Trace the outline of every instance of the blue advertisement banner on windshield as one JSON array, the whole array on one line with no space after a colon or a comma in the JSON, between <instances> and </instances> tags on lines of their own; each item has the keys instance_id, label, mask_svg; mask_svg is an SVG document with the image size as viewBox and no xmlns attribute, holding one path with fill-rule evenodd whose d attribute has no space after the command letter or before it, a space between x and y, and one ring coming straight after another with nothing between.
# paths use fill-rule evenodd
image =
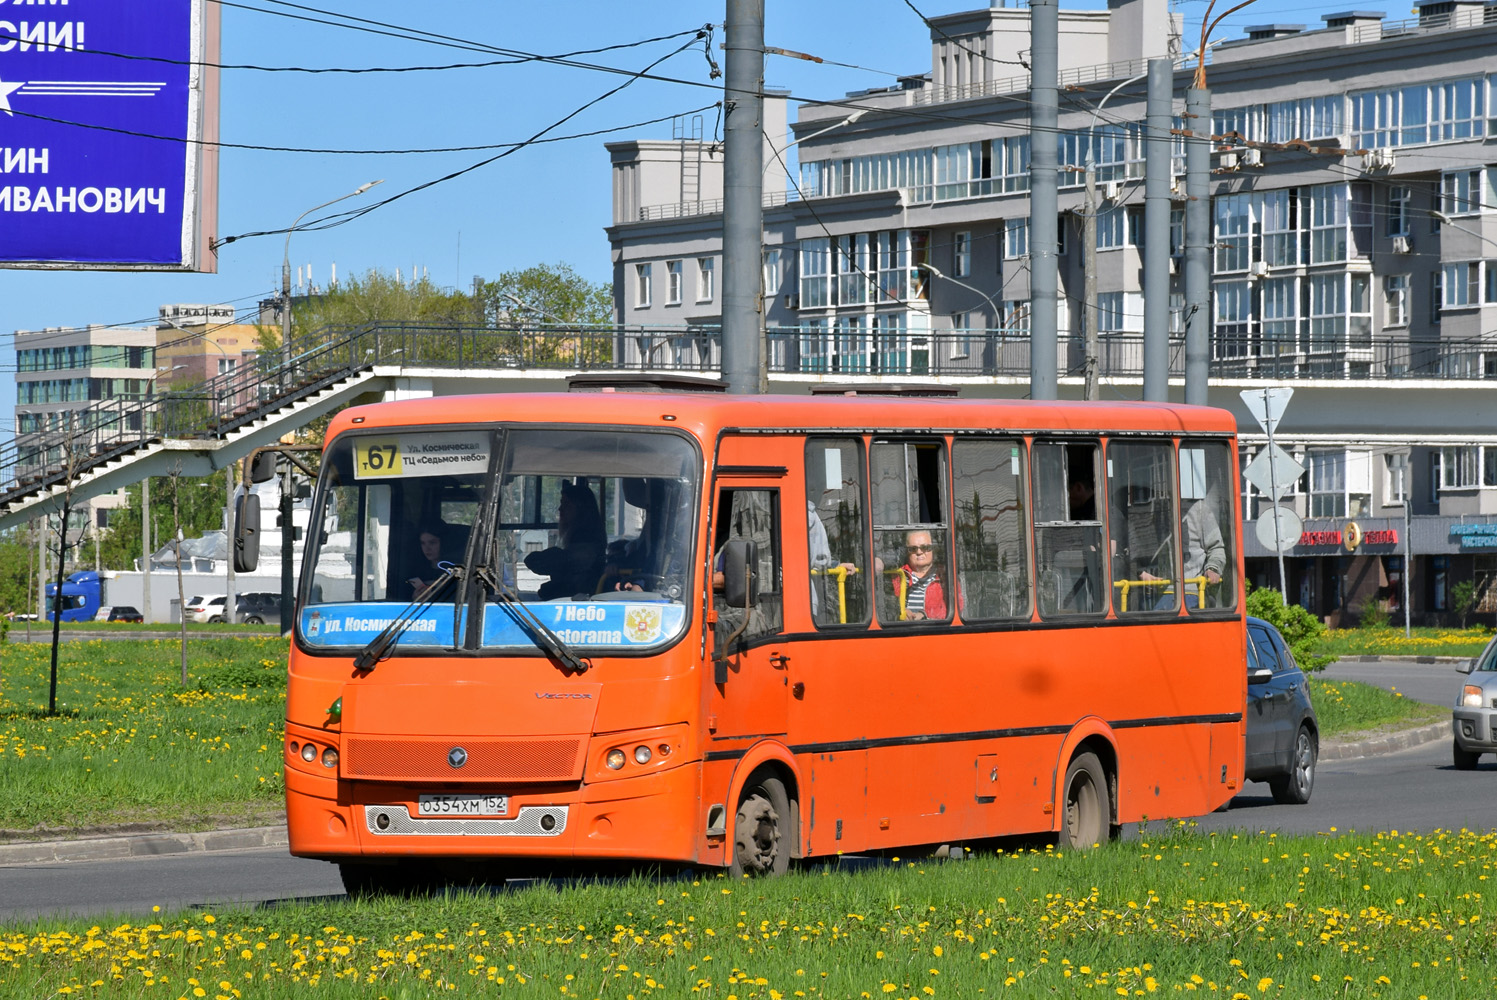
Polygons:
<instances>
[{"instance_id":1,"label":"blue advertisement banner on windshield","mask_svg":"<svg viewBox=\"0 0 1497 1000\"><path fill-rule=\"evenodd\" d=\"M671 640L681 633L685 620L685 607L679 604L643 602L547 602L527 604L527 609L568 645L579 648L604 647L651 647ZM499 604L486 607L483 631L483 645L487 647L533 645L533 640L518 623L515 615Z\"/></svg>"},{"instance_id":2,"label":"blue advertisement banner on windshield","mask_svg":"<svg viewBox=\"0 0 1497 1000\"><path fill-rule=\"evenodd\" d=\"M308 645L322 647L362 647L379 635L409 608L408 603L376 603L321 604L301 611L301 631L303 639ZM422 647L453 648L454 618L452 604L435 604L413 619L398 639L396 645L400 648ZM466 628L466 609L464 609L462 628Z\"/></svg>"},{"instance_id":3,"label":"blue advertisement banner on windshield","mask_svg":"<svg viewBox=\"0 0 1497 1000\"><path fill-rule=\"evenodd\" d=\"M218 21L205 15L203 0L66 0L49 2L0 4L0 264L185 269L197 265L200 185L216 191L216 154L200 148L205 111L216 117L216 69L205 68L205 32Z\"/></svg>"}]
</instances>

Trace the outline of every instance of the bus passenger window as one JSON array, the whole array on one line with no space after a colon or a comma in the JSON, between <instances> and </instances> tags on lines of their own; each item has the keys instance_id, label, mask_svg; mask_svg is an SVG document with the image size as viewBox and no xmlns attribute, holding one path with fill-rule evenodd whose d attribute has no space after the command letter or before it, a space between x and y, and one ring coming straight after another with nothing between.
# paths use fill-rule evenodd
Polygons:
<instances>
[{"instance_id":1,"label":"bus passenger window","mask_svg":"<svg viewBox=\"0 0 1497 1000\"><path fill-rule=\"evenodd\" d=\"M1109 603L1102 554L1103 528L1096 496L1099 450L1096 442L1080 443L1037 442L1032 449L1032 473L1034 486L1037 587L1041 615L1048 616L1105 612Z\"/></svg>"},{"instance_id":2,"label":"bus passenger window","mask_svg":"<svg viewBox=\"0 0 1497 1000\"><path fill-rule=\"evenodd\" d=\"M876 598L880 623L889 624L927 620L951 620L955 603L950 582L945 496L946 471L944 445L939 441L875 442L870 454L875 566L879 578Z\"/></svg>"},{"instance_id":3,"label":"bus passenger window","mask_svg":"<svg viewBox=\"0 0 1497 1000\"><path fill-rule=\"evenodd\" d=\"M1107 451L1108 523L1114 605L1119 614L1179 609L1178 597L1175 532L1173 446L1171 442L1127 443L1110 442Z\"/></svg>"},{"instance_id":4,"label":"bus passenger window","mask_svg":"<svg viewBox=\"0 0 1497 1000\"><path fill-rule=\"evenodd\" d=\"M868 621L867 589L869 564L866 555L866 529L863 511L863 460L861 443L854 439L813 438L807 441L805 475L807 498L810 609L815 625L864 624Z\"/></svg>"},{"instance_id":5,"label":"bus passenger window","mask_svg":"<svg viewBox=\"0 0 1497 1000\"><path fill-rule=\"evenodd\" d=\"M714 605L717 611L717 632L720 643L735 635L748 640L762 635L778 633L782 628L782 606L779 565L777 490L724 489L719 492L715 515L713 572L714 576ZM757 594L755 601L747 609L729 606L723 596L723 549L733 538L754 542L757 560L754 570Z\"/></svg>"},{"instance_id":6,"label":"bus passenger window","mask_svg":"<svg viewBox=\"0 0 1497 1000\"><path fill-rule=\"evenodd\" d=\"M1180 449L1180 501L1184 600L1188 610L1231 609L1236 608L1238 591L1233 508L1234 478L1230 453L1225 443L1183 445Z\"/></svg>"},{"instance_id":7,"label":"bus passenger window","mask_svg":"<svg viewBox=\"0 0 1497 1000\"><path fill-rule=\"evenodd\" d=\"M1023 440L961 440L953 445L953 531L958 582L963 598L963 619L1027 618L1030 611L1023 464Z\"/></svg>"}]
</instances>

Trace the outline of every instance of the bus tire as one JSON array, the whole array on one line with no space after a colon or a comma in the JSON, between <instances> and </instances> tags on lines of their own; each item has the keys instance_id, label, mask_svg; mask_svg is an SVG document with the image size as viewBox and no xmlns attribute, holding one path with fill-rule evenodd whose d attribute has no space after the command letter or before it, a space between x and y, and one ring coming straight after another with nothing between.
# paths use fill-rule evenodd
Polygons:
<instances>
[{"instance_id":1,"label":"bus tire","mask_svg":"<svg viewBox=\"0 0 1497 1000\"><path fill-rule=\"evenodd\" d=\"M779 778L765 775L752 778L742 791L734 823L734 841L729 873L732 877L751 876L778 876L788 871L791 849L787 834L791 829L791 807L784 784Z\"/></svg>"},{"instance_id":2,"label":"bus tire","mask_svg":"<svg viewBox=\"0 0 1497 1000\"><path fill-rule=\"evenodd\" d=\"M1061 821L1058 846L1063 849L1084 851L1108 841L1112 832L1110 798L1106 775L1097 756L1089 751L1077 755L1067 768L1062 788Z\"/></svg>"}]
</instances>

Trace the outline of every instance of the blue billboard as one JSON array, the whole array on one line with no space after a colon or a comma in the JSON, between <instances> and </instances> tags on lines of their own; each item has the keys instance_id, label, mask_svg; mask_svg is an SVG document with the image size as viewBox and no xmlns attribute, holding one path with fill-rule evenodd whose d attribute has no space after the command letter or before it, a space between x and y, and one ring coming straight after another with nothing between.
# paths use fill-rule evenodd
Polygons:
<instances>
[{"instance_id":1,"label":"blue billboard","mask_svg":"<svg viewBox=\"0 0 1497 1000\"><path fill-rule=\"evenodd\" d=\"M206 240L216 222L217 150L204 142L217 141L217 68L203 65L218 58L218 5L201 0L51 0L0 0L0 266L214 271Z\"/></svg>"}]
</instances>

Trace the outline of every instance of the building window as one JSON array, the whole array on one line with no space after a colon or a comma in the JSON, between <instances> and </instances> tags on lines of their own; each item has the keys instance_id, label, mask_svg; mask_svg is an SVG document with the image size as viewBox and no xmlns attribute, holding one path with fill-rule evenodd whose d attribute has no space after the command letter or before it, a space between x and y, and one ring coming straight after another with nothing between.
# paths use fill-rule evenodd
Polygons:
<instances>
[{"instance_id":1,"label":"building window","mask_svg":"<svg viewBox=\"0 0 1497 1000\"><path fill-rule=\"evenodd\" d=\"M1183 255L1185 242L1184 233L1185 224L1184 219L1184 209L1170 208L1170 255L1176 257Z\"/></svg>"},{"instance_id":2,"label":"building window","mask_svg":"<svg viewBox=\"0 0 1497 1000\"><path fill-rule=\"evenodd\" d=\"M1262 232L1262 259L1271 267L1293 266L1299 263L1300 236L1298 226L1298 197L1294 189L1276 190L1259 195L1258 211Z\"/></svg>"},{"instance_id":3,"label":"building window","mask_svg":"<svg viewBox=\"0 0 1497 1000\"><path fill-rule=\"evenodd\" d=\"M1311 517L1353 517L1365 515L1370 506L1371 452L1315 449L1308 452L1307 458L1309 481L1309 509Z\"/></svg>"},{"instance_id":4,"label":"building window","mask_svg":"<svg viewBox=\"0 0 1497 1000\"><path fill-rule=\"evenodd\" d=\"M1481 466L1480 448L1476 446L1448 446L1440 449L1440 490L1471 489L1479 485L1478 477Z\"/></svg>"},{"instance_id":5,"label":"building window","mask_svg":"<svg viewBox=\"0 0 1497 1000\"><path fill-rule=\"evenodd\" d=\"M1403 327L1409 324L1409 302L1410 276L1406 274L1384 276L1382 280L1384 305L1383 326L1388 327Z\"/></svg>"},{"instance_id":6,"label":"building window","mask_svg":"<svg viewBox=\"0 0 1497 1000\"><path fill-rule=\"evenodd\" d=\"M1439 269L1430 273L1429 322L1436 325L1440 323L1443 298L1442 283L1442 273Z\"/></svg>"},{"instance_id":7,"label":"building window","mask_svg":"<svg viewBox=\"0 0 1497 1000\"><path fill-rule=\"evenodd\" d=\"M1219 272L1242 271L1249 267L1250 231L1250 196L1245 194L1216 197L1213 202L1216 237L1215 270Z\"/></svg>"},{"instance_id":8,"label":"building window","mask_svg":"<svg viewBox=\"0 0 1497 1000\"><path fill-rule=\"evenodd\" d=\"M683 271L682 260L670 260L666 262L668 278L667 305L681 304L683 292Z\"/></svg>"},{"instance_id":9,"label":"building window","mask_svg":"<svg viewBox=\"0 0 1497 1000\"><path fill-rule=\"evenodd\" d=\"M1289 277L1262 280L1261 287L1262 336L1260 355L1264 357L1274 357L1297 354L1298 350L1297 336L1298 314L1298 279Z\"/></svg>"},{"instance_id":10,"label":"building window","mask_svg":"<svg viewBox=\"0 0 1497 1000\"><path fill-rule=\"evenodd\" d=\"M219 375L225 375L233 372L237 366L237 359L224 357L217 360L217 371Z\"/></svg>"},{"instance_id":11,"label":"building window","mask_svg":"<svg viewBox=\"0 0 1497 1000\"><path fill-rule=\"evenodd\" d=\"M1115 249L1124 246L1125 230L1125 213L1122 207L1116 206L1112 208L1096 213L1096 249L1101 250Z\"/></svg>"},{"instance_id":12,"label":"building window","mask_svg":"<svg viewBox=\"0 0 1497 1000\"><path fill-rule=\"evenodd\" d=\"M1410 187L1394 185L1388 189L1388 205L1386 223L1386 236L1391 237L1406 237L1410 235L1409 222L1409 215L1412 198L1412 193Z\"/></svg>"},{"instance_id":13,"label":"building window","mask_svg":"<svg viewBox=\"0 0 1497 1000\"><path fill-rule=\"evenodd\" d=\"M1004 238L1003 255L1005 259L1019 259L1027 256L1029 252L1028 244L1029 228L1029 222L1028 218L1004 220Z\"/></svg>"},{"instance_id":14,"label":"building window","mask_svg":"<svg viewBox=\"0 0 1497 1000\"><path fill-rule=\"evenodd\" d=\"M1443 292L1442 309L1456 309L1479 305L1482 290L1480 278L1481 264L1477 261L1443 264L1441 284Z\"/></svg>"},{"instance_id":15,"label":"building window","mask_svg":"<svg viewBox=\"0 0 1497 1000\"><path fill-rule=\"evenodd\" d=\"M831 304L830 295L830 240L823 238L803 240L800 247L800 309L823 308Z\"/></svg>"},{"instance_id":16,"label":"building window","mask_svg":"<svg viewBox=\"0 0 1497 1000\"><path fill-rule=\"evenodd\" d=\"M649 263L635 264L636 280L636 294L635 303L637 308L649 307L652 303L652 265Z\"/></svg>"},{"instance_id":17,"label":"building window","mask_svg":"<svg viewBox=\"0 0 1497 1000\"><path fill-rule=\"evenodd\" d=\"M1214 283L1212 291L1215 302L1215 316L1213 340L1218 357L1226 358L1247 357L1250 353L1250 327L1253 314L1251 287L1247 281L1223 281Z\"/></svg>"},{"instance_id":18,"label":"building window","mask_svg":"<svg viewBox=\"0 0 1497 1000\"><path fill-rule=\"evenodd\" d=\"M1099 332L1111 333L1124 331L1124 292L1108 292L1098 294L1097 309L1097 327Z\"/></svg>"},{"instance_id":19,"label":"building window","mask_svg":"<svg viewBox=\"0 0 1497 1000\"><path fill-rule=\"evenodd\" d=\"M707 257L697 259L697 302L709 302L713 300L715 293L715 283L714 258Z\"/></svg>"},{"instance_id":20,"label":"building window","mask_svg":"<svg viewBox=\"0 0 1497 1000\"><path fill-rule=\"evenodd\" d=\"M1347 260L1348 192L1345 184L1317 185L1309 189L1310 211L1310 264L1332 263Z\"/></svg>"},{"instance_id":21,"label":"building window","mask_svg":"<svg viewBox=\"0 0 1497 1000\"><path fill-rule=\"evenodd\" d=\"M1477 214L1481 209L1481 169L1474 169L1446 173L1442 175L1441 186L1441 211L1448 216L1456 216Z\"/></svg>"},{"instance_id":22,"label":"building window","mask_svg":"<svg viewBox=\"0 0 1497 1000\"><path fill-rule=\"evenodd\" d=\"M1309 348L1311 352L1327 354L1338 352L1341 348L1347 313L1345 276L1341 274L1311 276L1307 279L1310 300L1309 321Z\"/></svg>"},{"instance_id":23,"label":"building window","mask_svg":"<svg viewBox=\"0 0 1497 1000\"><path fill-rule=\"evenodd\" d=\"M832 261L837 275L837 305L855 305L870 302L871 278L875 266L872 254L872 242L869 234L856 234L836 238L837 253Z\"/></svg>"},{"instance_id":24,"label":"building window","mask_svg":"<svg viewBox=\"0 0 1497 1000\"><path fill-rule=\"evenodd\" d=\"M955 312L951 316L953 334L951 354L951 358L968 358L971 352L972 324L973 314L969 312Z\"/></svg>"},{"instance_id":25,"label":"building window","mask_svg":"<svg viewBox=\"0 0 1497 1000\"><path fill-rule=\"evenodd\" d=\"M1408 453L1390 453L1384 455L1384 492L1385 504L1402 506L1407 498L1408 477L1411 472Z\"/></svg>"},{"instance_id":26,"label":"building window","mask_svg":"<svg viewBox=\"0 0 1497 1000\"><path fill-rule=\"evenodd\" d=\"M971 272L972 243L970 231L961 231L954 234L954 256L953 260L954 274L957 278L970 276Z\"/></svg>"},{"instance_id":27,"label":"building window","mask_svg":"<svg viewBox=\"0 0 1497 1000\"><path fill-rule=\"evenodd\" d=\"M769 249L764 252L762 263L762 283L765 296L770 297L777 295L780 289L781 277L781 251L777 249Z\"/></svg>"}]
</instances>

